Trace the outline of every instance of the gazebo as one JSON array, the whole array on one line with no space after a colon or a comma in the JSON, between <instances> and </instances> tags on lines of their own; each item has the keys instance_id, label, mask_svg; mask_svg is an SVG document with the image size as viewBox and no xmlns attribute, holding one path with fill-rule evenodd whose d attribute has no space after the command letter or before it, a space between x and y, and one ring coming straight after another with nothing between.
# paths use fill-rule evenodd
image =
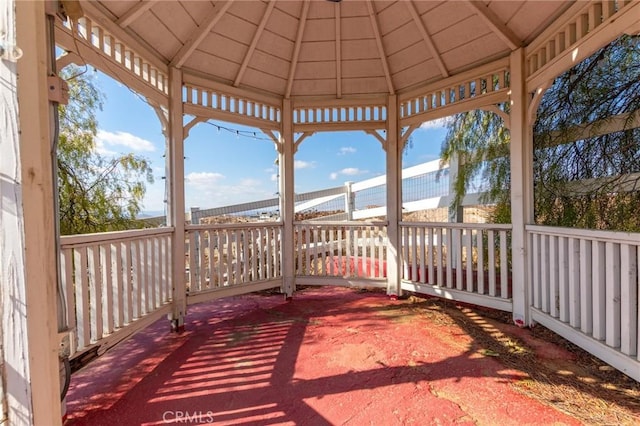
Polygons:
<instances>
[{"instance_id":1,"label":"gazebo","mask_svg":"<svg viewBox=\"0 0 640 426\"><path fill-rule=\"evenodd\" d=\"M5 1L0 5L0 45L3 113L1 169L2 347L1 416L11 424L48 424L59 418L62 361L92 350L99 353L166 314L175 330L182 329L189 304L276 287L287 297L295 297L296 284L371 285L385 287L390 297L414 291L509 311L519 326L541 323L635 379L640 380L638 291L640 234L542 227L533 223L533 125L539 100L556 77L621 35L640 33L640 1L380 1L376 0L258 1ZM154 106L165 131L167 148L168 226L150 229L58 238L56 233L52 152L55 108L64 100L64 84L55 72L70 63L91 64L146 98ZM511 225L407 223L402 221L401 152L409 136L422 122L481 108L500 114L511 133ZM279 156L280 221L268 224L200 225L185 222L184 179L184 142L191 128L209 118L254 127L273 139ZM381 222L346 221L309 224L295 221L294 155L302 140L319 131L363 130L381 143L386 154L386 219ZM57 59L55 45L65 52Z\"/></svg>"}]
</instances>

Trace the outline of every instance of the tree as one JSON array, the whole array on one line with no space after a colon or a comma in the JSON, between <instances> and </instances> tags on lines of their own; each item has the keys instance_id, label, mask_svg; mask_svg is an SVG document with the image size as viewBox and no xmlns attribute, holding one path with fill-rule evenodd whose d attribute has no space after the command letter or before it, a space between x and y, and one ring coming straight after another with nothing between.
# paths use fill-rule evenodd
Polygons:
<instances>
[{"instance_id":1,"label":"tree","mask_svg":"<svg viewBox=\"0 0 640 426\"><path fill-rule=\"evenodd\" d=\"M140 210L145 191L145 182L153 183L150 165L146 159L132 154L126 154L113 157L102 155L96 150L96 138L98 125L95 113L103 107L104 95L96 86L92 76L71 65L60 73L69 85L69 104L59 106L59 139L57 152L60 230L62 235L120 230L142 227L135 217Z\"/></svg>"},{"instance_id":2,"label":"tree","mask_svg":"<svg viewBox=\"0 0 640 426\"><path fill-rule=\"evenodd\" d=\"M637 207L640 203L640 130L633 125L640 117L640 44L638 37L622 36L557 78L541 100L534 126L534 197L535 221L540 224L573 227L635 231L640 230L640 218L637 214ZM482 201L496 204L495 222L510 222L509 190L510 186L509 133L501 128L502 122L497 115L484 111L473 111L455 116L449 125L448 132L442 148L442 158L448 161L456 154L464 161L455 184L456 193L454 208L459 205L472 180L481 177L487 182L489 189ZM606 128L615 121L623 123L622 129L610 133ZM587 130L580 130L586 123L592 123ZM509 106L503 105L505 112Z\"/></svg>"}]
</instances>

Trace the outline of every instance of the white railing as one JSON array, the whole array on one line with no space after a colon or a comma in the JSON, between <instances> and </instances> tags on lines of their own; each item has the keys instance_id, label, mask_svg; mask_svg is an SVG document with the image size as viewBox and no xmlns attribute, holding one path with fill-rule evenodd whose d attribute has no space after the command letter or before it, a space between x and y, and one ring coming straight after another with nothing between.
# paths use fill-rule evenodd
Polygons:
<instances>
[{"instance_id":1,"label":"white railing","mask_svg":"<svg viewBox=\"0 0 640 426\"><path fill-rule=\"evenodd\" d=\"M80 17L76 23L67 22L64 27L72 33L73 37L77 38L73 44L80 42L85 43L132 75L143 81L164 95L168 95L168 76L166 72L153 65L132 49L123 42L111 34L99 24L86 17Z\"/></svg>"},{"instance_id":2,"label":"white railing","mask_svg":"<svg viewBox=\"0 0 640 426\"><path fill-rule=\"evenodd\" d=\"M528 226L531 257L531 300L533 319L549 328L634 378L640 381L640 359L638 343L639 318L638 307L638 291L640 272L640 234L533 226Z\"/></svg>"},{"instance_id":3,"label":"white railing","mask_svg":"<svg viewBox=\"0 0 640 426\"><path fill-rule=\"evenodd\" d=\"M401 253L403 289L487 306L504 310L511 311L511 291L509 257L511 225L489 224L436 223L412 223L402 222L401 227Z\"/></svg>"},{"instance_id":4,"label":"white railing","mask_svg":"<svg viewBox=\"0 0 640 426\"><path fill-rule=\"evenodd\" d=\"M226 295L235 294L233 288L238 288L237 295L246 292L246 284L272 282L281 279L281 245L282 225L278 223L242 223L238 224L222 224L190 225L186 227L187 266L186 273L186 284L188 295L192 297L200 293L206 293L214 297L213 293L217 291Z\"/></svg>"},{"instance_id":5,"label":"white railing","mask_svg":"<svg viewBox=\"0 0 640 426\"><path fill-rule=\"evenodd\" d=\"M381 222L294 222L295 268L298 283L319 284L344 284L340 277L349 280L378 280L386 285L387 238L386 229L386 223ZM334 281L318 282L309 282L299 279L305 277L330 277Z\"/></svg>"},{"instance_id":6,"label":"white railing","mask_svg":"<svg viewBox=\"0 0 640 426\"><path fill-rule=\"evenodd\" d=\"M82 353L89 347L98 346L104 349L134 331L122 332L140 319L167 307L172 295L171 248L172 227L158 229L126 231L61 237L61 269L62 287L66 304L66 316L71 334L71 355Z\"/></svg>"}]
</instances>

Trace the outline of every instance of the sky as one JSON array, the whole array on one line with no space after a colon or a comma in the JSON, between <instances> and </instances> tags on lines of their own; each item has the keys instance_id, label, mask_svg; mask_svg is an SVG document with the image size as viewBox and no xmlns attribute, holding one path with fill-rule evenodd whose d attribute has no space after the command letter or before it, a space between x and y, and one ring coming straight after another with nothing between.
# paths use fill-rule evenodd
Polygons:
<instances>
[{"instance_id":1,"label":"sky","mask_svg":"<svg viewBox=\"0 0 640 426\"><path fill-rule=\"evenodd\" d=\"M277 189L277 152L273 143L261 130L225 122L212 121L194 126L185 142L185 204L188 211L192 207L211 208L276 197ZM140 97L120 83L97 71L96 76L97 87L107 96L103 108L98 115L97 150L107 156L131 152L146 158L151 164L155 181L147 186L142 213L148 215L162 215L165 211L165 140L159 119L153 109ZM356 182L385 174L385 154L380 143L374 137L361 132L324 132L305 138L294 157L295 192L300 193L342 185L348 181ZM441 143L446 133L442 121L425 123L411 135L412 142L403 155L403 167L408 167L439 158Z\"/></svg>"}]
</instances>

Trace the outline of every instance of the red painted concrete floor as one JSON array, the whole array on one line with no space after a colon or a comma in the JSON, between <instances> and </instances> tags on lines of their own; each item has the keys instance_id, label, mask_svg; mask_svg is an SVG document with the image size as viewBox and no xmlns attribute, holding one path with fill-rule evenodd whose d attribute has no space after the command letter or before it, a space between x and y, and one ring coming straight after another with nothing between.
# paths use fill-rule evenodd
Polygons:
<instances>
[{"instance_id":1,"label":"red painted concrete floor","mask_svg":"<svg viewBox=\"0 0 640 426\"><path fill-rule=\"evenodd\" d=\"M74 375L67 398L68 425L122 425L205 424L251 425L282 424L318 425L469 424L493 425L552 424L580 424L576 420L518 392L511 384L523 378L525 374L504 367L495 358L483 355L473 348L473 339L456 325L432 323L425 318L393 315L398 305L409 301L389 301L385 294L338 288L314 288L300 291L290 303L280 295L249 295L221 300L190 307L187 319L187 331L182 334L169 334L167 320L162 320L124 342Z\"/></svg>"}]
</instances>

